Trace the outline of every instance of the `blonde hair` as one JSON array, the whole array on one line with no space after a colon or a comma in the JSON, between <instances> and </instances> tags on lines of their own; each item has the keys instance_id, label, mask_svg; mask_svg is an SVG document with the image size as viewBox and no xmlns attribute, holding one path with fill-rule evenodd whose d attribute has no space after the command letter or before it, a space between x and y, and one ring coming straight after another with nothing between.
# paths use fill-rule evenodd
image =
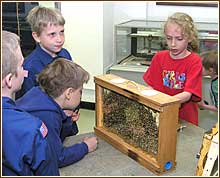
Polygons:
<instances>
[{"instance_id":1,"label":"blonde hair","mask_svg":"<svg viewBox=\"0 0 220 178\"><path fill-rule=\"evenodd\" d=\"M14 33L6 31L2 31L2 79L3 79L10 73L13 75L17 75L17 73L18 57L16 53L17 50L20 46L20 40L19 36Z\"/></svg>"},{"instance_id":2,"label":"blonde hair","mask_svg":"<svg viewBox=\"0 0 220 178\"><path fill-rule=\"evenodd\" d=\"M216 50L210 50L212 51L203 52L201 55L203 67L207 70L209 70L209 68L213 68L214 71L217 75L218 73L218 51Z\"/></svg>"},{"instance_id":3,"label":"blonde hair","mask_svg":"<svg viewBox=\"0 0 220 178\"><path fill-rule=\"evenodd\" d=\"M188 14L180 12L177 12L172 15L173 16L168 17L167 21L165 22L164 29L164 33L166 29L168 24L170 23L174 23L181 27L183 35L188 38L191 42L189 43L187 48L189 51L193 51L198 53L199 51L199 47L198 32L193 20Z\"/></svg>"},{"instance_id":4,"label":"blonde hair","mask_svg":"<svg viewBox=\"0 0 220 178\"><path fill-rule=\"evenodd\" d=\"M30 24L32 31L32 32L36 32L39 36L40 35L43 29L43 28L47 27L48 24L53 25L63 25L65 24L65 20L62 15L60 11L58 9L54 8L50 8L38 6L35 7L29 11L27 18L27 22Z\"/></svg>"},{"instance_id":5,"label":"blonde hair","mask_svg":"<svg viewBox=\"0 0 220 178\"><path fill-rule=\"evenodd\" d=\"M58 58L53 62L46 66L40 73L37 77L37 81L38 81L40 86L47 94L53 98L59 97L66 89L71 87L75 89L79 89L78 88L83 86L83 84L88 82L89 78L89 73L82 68L82 67L75 63L71 61L64 58Z\"/></svg>"}]
</instances>

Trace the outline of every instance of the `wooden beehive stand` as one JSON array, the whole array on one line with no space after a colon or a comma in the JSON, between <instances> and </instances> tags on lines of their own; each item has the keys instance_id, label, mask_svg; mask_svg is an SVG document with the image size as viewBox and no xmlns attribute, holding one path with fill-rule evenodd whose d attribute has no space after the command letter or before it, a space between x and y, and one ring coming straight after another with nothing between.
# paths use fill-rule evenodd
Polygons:
<instances>
[{"instance_id":1,"label":"wooden beehive stand","mask_svg":"<svg viewBox=\"0 0 220 178\"><path fill-rule=\"evenodd\" d=\"M203 138L203 142L201 146L200 153L200 157L198 163L196 172L196 176L211 176L216 159L218 159L219 149L219 136L218 127L218 123L216 123L214 127L209 131L204 134ZM214 176L218 175L218 170L212 175Z\"/></svg>"},{"instance_id":2,"label":"wooden beehive stand","mask_svg":"<svg viewBox=\"0 0 220 178\"><path fill-rule=\"evenodd\" d=\"M160 174L174 169L176 165L176 147L177 137L178 115L179 108L180 104L179 100L175 98L160 92L152 96L147 96L140 91L151 90L150 88L122 78L118 76L110 74L94 77L95 84L96 98L96 119L95 134L105 140L111 144L116 148L122 152L126 154L156 174ZM109 90L117 93L137 102L142 104L159 112L158 145L158 151L156 155L148 153L142 149L134 146L128 143L122 138L105 127L103 123L104 112L103 109L103 94L105 88ZM123 82L111 82L116 79L122 79Z\"/></svg>"}]
</instances>

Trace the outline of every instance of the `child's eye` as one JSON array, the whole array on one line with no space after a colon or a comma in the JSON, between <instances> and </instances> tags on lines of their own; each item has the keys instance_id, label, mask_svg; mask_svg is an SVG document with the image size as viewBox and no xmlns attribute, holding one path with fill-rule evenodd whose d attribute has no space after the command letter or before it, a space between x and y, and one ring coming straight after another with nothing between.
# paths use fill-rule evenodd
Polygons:
<instances>
[{"instance_id":1,"label":"child's eye","mask_svg":"<svg viewBox=\"0 0 220 178\"><path fill-rule=\"evenodd\" d=\"M56 35L56 33L55 32L48 34L52 37L55 37Z\"/></svg>"},{"instance_id":2,"label":"child's eye","mask_svg":"<svg viewBox=\"0 0 220 178\"><path fill-rule=\"evenodd\" d=\"M61 32L60 30L60 35L64 35L64 30L62 30Z\"/></svg>"}]
</instances>

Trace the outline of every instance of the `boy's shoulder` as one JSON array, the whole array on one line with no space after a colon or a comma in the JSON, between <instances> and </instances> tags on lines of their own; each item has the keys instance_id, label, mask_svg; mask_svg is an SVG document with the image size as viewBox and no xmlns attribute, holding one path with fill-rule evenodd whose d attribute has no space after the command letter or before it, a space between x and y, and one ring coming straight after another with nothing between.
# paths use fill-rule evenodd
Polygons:
<instances>
[{"instance_id":1,"label":"boy's shoulder","mask_svg":"<svg viewBox=\"0 0 220 178\"><path fill-rule=\"evenodd\" d=\"M34 134L36 133L36 131L40 129L42 125L42 121L41 121L36 117L32 115L27 112L16 106L13 108L7 109L3 109L3 112L7 118L3 119L4 122L2 123L9 123L11 124L4 124L5 128L7 125L10 127L15 129L16 130L20 128L23 128L23 133L26 132ZM26 126L28 127L25 127Z\"/></svg>"},{"instance_id":2,"label":"boy's shoulder","mask_svg":"<svg viewBox=\"0 0 220 178\"><path fill-rule=\"evenodd\" d=\"M72 60L72 58L69 51L67 49L63 48L62 48L60 52L59 51L58 56L65 57L67 59Z\"/></svg>"},{"instance_id":3,"label":"boy's shoulder","mask_svg":"<svg viewBox=\"0 0 220 178\"><path fill-rule=\"evenodd\" d=\"M51 56L45 51L39 46L41 45L37 45L35 49L27 56L25 58L25 62L29 62L31 60L40 60L42 58L52 58L52 56Z\"/></svg>"},{"instance_id":4,"label":"boy's shoulder","mask_svg":"<svg viewBox=\"0 0 220 178\"><path fill-rule=\"evenodd\" d=\"M24 64L24 68L27 69L35 68L40 66L44 66L52 62L55 59L52 56L45 51L39 46L37 46L35 50L30 53L26 58L25 56ZM63 57L69 60L72 60L72 58L70 54L67 49L63 48L62 48L60 52L57 54L59 57Z\"/></svg>"},{"instance_id":5,"label":"boy's shoulder","mask_svg":"<svg viewBox=\"0 0 220 178\"><path fill-rule=\"evenodd\" d=\"M34 113L36 114L35 116L39 117L39 114L43 115L49 113L50 113L50 115L62 113L62 110L60 106L47 94L38 86L39 87L34 87L31 89L20 98L17 100L16 101L16 105L20 107L22 109L30 113ZM34 97L37 96L39 97Z\"/></svg>"},{"instance_id":6,"label":"boy's shoulder","mask_svg":"<svg viewBox=\"0 0 220 178\"><path fill-rule=\"evenodd\" d=\"M42 49L38 44L35 49L26 57L25 56L24 64L25 66L30 65L37 65L39 63L43 63L47 64L53 61L53 57L48 53ZM60 52L57 54L59 57L63 57L67 59L72 60L72 58L68 50L64 48L62 48Z\"/></svg>"}]
</instances>

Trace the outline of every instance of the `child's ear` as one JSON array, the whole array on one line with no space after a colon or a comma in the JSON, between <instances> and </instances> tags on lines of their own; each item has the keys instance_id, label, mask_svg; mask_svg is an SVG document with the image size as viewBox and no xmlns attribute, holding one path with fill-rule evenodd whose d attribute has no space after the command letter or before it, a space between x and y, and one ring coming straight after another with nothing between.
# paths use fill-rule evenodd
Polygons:
<instances>
[{"instance_id":1,"label":"child's ear","mask_svg":"<svg viewBox=\"0 0 220 178\"><path fill-rule=\"evenodd\" d=\"M36 32L32 32L32 36L37 43L40 43L40 39L37 33Z\"/></svg>"},{"instance_id":2,"label":"child's ear","mask_svg":"<svg viewBox=\"0 0 220 178\"><path fill-rule=\"evenodd\" d=\"M71 99L71 94L73 93L73 89L71 88L67 88L65 91L65 96L67 100Z\"/></svg>"},{"instance_id":3,"label":"child's ear","mask_svg":"<svg viewBox=\"0 0 220 178\"><path fill-rule=\"evenodd\" d=\"M8 87L10 89L12 86L12 76L14 76L10 73L5 77L4 81L4 85Z\"/></svg>"}]
</instances>

